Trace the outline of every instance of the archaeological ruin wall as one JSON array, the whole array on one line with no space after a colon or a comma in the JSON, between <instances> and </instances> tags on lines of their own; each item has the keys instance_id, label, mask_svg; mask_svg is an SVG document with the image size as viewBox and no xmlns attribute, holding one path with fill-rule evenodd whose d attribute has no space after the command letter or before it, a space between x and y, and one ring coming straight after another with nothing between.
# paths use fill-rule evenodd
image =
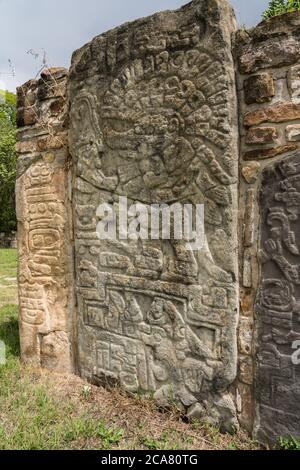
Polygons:
<instances>
[{"instance_id":1,"label":"archaeological ruin wall","mask_svg":"<svg viewBox=\"0 0 300 470\"><path fill-rule=\"evenodd\" d=\"M70 71L59 68L44 70L39 79L30 81L18 89L18 164L17 197L21 352L25 362L59 371L76 373L94 384L107 386L116 385L129 392L137 392L153 397L162 407L174 402L188 418L204 419L228 432L241 426L260 440L274 442L279 436L292 435L299 437L300 367L293 359L293 347L300 338L299 256L300 140L300 13L290 13L262 23L250 31L237 30L233 10L224 0L195 0L176 11L164 12L126 24L99 36L73 54ZM195 250L171 233L169 239L152 239L149 231L143 240L128 239L117 225L119 238L100 239L97 229L103 215L98 207L111 207L118 213L125 199L140 208L154 204L204 206L205 235L200 249Z\"/></svg>"},{"instance_id":2,"label":"archaeological ruin wall","mask_svg":"<svg viewBox=\"0 0 300 470\"><path fill-rule=\"evenodd\" d=\"M294 350L300 338L299 296L300 228L299 222L300 180L300 55L300 39L299 34L300 14L296 12L277 17L268 22L263 22L251 31L239 31L236 38L237 85L239 97L240 139L240 201L239 205L240 279L240 366L238 390L247 404L242 412L242 422L254 424L255 435L262 440L276 440L278 436L299 435L300 366L292 357Z\"/></svg>"}]
</instances>

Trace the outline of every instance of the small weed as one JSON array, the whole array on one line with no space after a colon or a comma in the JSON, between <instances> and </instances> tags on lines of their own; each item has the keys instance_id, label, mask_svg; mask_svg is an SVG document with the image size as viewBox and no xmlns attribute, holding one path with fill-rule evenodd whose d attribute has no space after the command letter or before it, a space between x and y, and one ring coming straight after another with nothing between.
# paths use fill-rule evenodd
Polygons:
<instances>
[{"instance_id":1,"label":"small weed","mask_svg":"<svg viewBox=\"0 0 300 470\"><path fill-rule=\"evenodd\" d=\"M143 441L143 443L147 449L152 450L161 450L160 442L155 439L154 439L150 437L146 437Z\"/></svg>"},{"instance_id":2,"label":"small weed","mask_svg":"<svg viewBox=\"0 0 300 470\"><path fill-rule=\"evenodd\" d=\"M230 443L228 446L228 450L238 450L238 448L236 444L234 443Z\"/></svg>"},{"instance_id":3,"label":"small weed","mask_svg":"<svg viewBox=\"0 0 300 470\"><path fill-rule=\"evenodd\" d=\"M111 449L111 446L119 443L123 436L124 432L122 429L115 429L108 427L105 426L103 422L100 422L97 430L96 435L97 437L101 438L102 442L102 450L107 450Z\"/></svg>"},{"instance_id":4,"label":"small weed","mask_svg":"<svg viewBox=\"0 0 300 470\"><path fill-rule=\"evenodd\" d=\"M84 400L88 400L90 396L91 391L91 387L88 385L84 385L82 389L82 395L84 399Z\"/></svg>"},{"instance_id":5,"label":"small weed","mask_svg":"<svg viewBox=\"0 0 300 470\"><path fill-rule=\"evenodd\" d=\"M279 441L279 445L281 450L300 450L300 441L292 436L287 437L289 438L280 438Z\"/></svg>"}]
</instances>

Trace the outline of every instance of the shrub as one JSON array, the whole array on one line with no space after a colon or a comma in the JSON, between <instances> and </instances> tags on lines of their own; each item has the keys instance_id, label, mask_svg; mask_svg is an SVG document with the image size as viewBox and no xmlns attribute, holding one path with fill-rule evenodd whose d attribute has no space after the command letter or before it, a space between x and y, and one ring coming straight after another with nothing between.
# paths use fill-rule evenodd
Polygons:
<instances>
[{"instance_id":1,"label":"shrub","mask_svg":"<svg viewBox=\"0 0 300 470\"><path fill-rule=\"evenodd\" d=\"M14 94L9 92L0 91L0 232L8 232L16 229L15 198L16 161L15 142L16 144L16 98Z\"/></svg>"},{"instance_id":2,"label":"shrub","mask_svg":"<svg viewBox=\"0 0 300 470\"><path fill-rule=\"evenodd\" d=\"M300 11L300 0L271 0L269 4L268 9L264 12L263 17L264 19L268 19L281 14L298 10Z\"/></svg>"}]
</instances>

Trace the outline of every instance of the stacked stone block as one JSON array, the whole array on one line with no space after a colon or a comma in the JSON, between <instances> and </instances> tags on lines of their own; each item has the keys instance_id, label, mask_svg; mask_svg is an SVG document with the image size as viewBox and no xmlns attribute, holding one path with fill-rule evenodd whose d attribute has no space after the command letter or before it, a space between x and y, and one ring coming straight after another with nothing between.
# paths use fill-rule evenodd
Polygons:
<instances>
[{"instance_id":1,"label":"stacked stone block","mask_svg":"<svg viewBox=\"0 0 300 470\"><path fill-rule=\"evenodd\" d=\"M300 41L299 36L300 16L298 12L283 15L262 23L250 31L239 31L236 38L236 54L240 128L240 250L240 321L238 393L241 398L241 412L240 419L244 427L254 430L256 436L262 440L274 440L280 435L290 434L300 436L298 403L300 398L298 367L292 364L293 342L299 338L300 325L297 319L297 309L291 305L298 302L298 278L290 273L296 272L300 261L297 248L300 244L300 231L297 210L292 208L299 202L298 171L300 136L300 70L299 59Z\"/></svg>"}]
</instances>

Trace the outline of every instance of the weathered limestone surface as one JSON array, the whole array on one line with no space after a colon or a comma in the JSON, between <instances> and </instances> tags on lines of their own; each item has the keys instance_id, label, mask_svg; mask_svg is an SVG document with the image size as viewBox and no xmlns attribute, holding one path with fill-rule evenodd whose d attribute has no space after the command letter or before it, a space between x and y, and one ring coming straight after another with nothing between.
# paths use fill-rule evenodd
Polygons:
<instances>
[{"instance_id":1,"label":"weathered limestone surface","mask_svg":"<svg viewBox=\"0 0 300 470\"><path fill-rule=\"evenodd\" d=\"M51 69L43 72L39 81L32 80L18 89L18 114L17 119L19 128L17 149L19 153L16 195L17 201L19 267L18 272L20 313L19 317L22 359L27 362L58 370L68 371L72 370L72 288L73 281L72 276L71 225L68 196L68 171L69 153L66 145L67 135L68 108L66 98L67 71L63 69Z\"/></svg>"},{"instance_id":2,"label":"weathered limestone surface","mask_svg":"<svg viewBox=\"0 0 300 470\"><path fill-rule=\"evenodd\" d=\"M287 14L262 23L252 30L235 32L234 14L225 0L195 0L178 10L160 13L119 27L100 36L74 53L70 73L60 68L44 71L40 80L31 80L18 90L18 167L17 196L21 349L23 360L52 369L74 371L96 384L118 384L128 391L152 395L163 406L175 401L188 418L204 418L227 431L240 425L261 441L270 442L291 434L300 437L300 368L292 360L294 341L300 340L299 217L300 185L300 12ZM175 240L100 240L95 230L101 218L97 209L102 203L111 204L118 213L119 196L128 196L128 203L161 204L187 203L205 205L205 244L198 252L189 250L185 241ZM238 159L238 136L240 140L240 154Z\"/></svg>"},{"instance_id":3,"label":"weathered limestone surface","mask_svg":"<svg viewBox=\"0 0 300 470\"><path fill-rule=\"evenodd\" d=\"M295 341L300 340L300 314L299 310L300 300L300 235L299 212L300 190L300 156L299 152L294 155L266 168L263 173L260 197L261 221L261 238L260 245L263 257L262 270L262 278L257 299L256 311L260 319L258 327L258 368L257 389L259 408L257 427L257 435L261 440L270 439L275 440L280 436L291 435L300 438L299 418L300 414L300 366L292 363L291 356L293 351L292 345Z\"/></svg>"},{"instance_id":4,"label":"weathered limestone surface","mask_svg":"<svg viewBox=\"0 0 300 470\"><path fill-rule=\"evenodd\" d=\"M299 338L300 328L298 309L299 300L298 283L300 238L298 209L299 201L299 165L300 159L298 134L300 125L299 88L300 13L284 15L262 23L248 32L240 31L236 38L236 61L239 67L237 77L238 81L241 149L240 166L240 284L239 371L237 386L241 401L240 423L261 441L274 443L279 437L291 435L299 436L300 402L300 382L299 367L292 363L293 342Z\"/></svg>"},{"instance_id":5,"label":"weathered limestone surface","mask_svg":"<svg viewBox=\"0 0 300 470\"><path fill-rule=\"evenodd\" d=\"M275 17L270 21L265 21L261 23L256 27L248 31L244 30L240 30L238 34L237 51L237 61L239 69L242 74L264 73L265 69L274 68L279 68L297 63L299 60L299 35L300 17L298 12L294 13L289 13Z\"/></svg>"},{"instance_id":6,"label":"weathered limestone surface","mask_svg":"<svg viewBox=\"0 0 300 470\"><path fill-rule=\"evenodd\" d=\"M235 404L227 390L236 377L236 329L238 314L237 287L237 137L234 68L231 50L231 34L234 30L235 20L231 9L226 2L197 0L176 11L164 12L120 27L96 38L73 55L70 77L71 121L71 153L76 165L74 187L76 262L78 313L79 368L82 375L97 383L109 382L121 384L127 391L151 393L164 406L173 398L191 416L200 412L228 429L238 425L235 415ZM119 194L126 196L131 200L150 204L175 202L205 204L206 239L204 248L198 252L189 251L183 242L172 240L135 242L98 240L95 232L97 222L95 208L106 201L117 206Z\"/></svg>"}]
</instances>

